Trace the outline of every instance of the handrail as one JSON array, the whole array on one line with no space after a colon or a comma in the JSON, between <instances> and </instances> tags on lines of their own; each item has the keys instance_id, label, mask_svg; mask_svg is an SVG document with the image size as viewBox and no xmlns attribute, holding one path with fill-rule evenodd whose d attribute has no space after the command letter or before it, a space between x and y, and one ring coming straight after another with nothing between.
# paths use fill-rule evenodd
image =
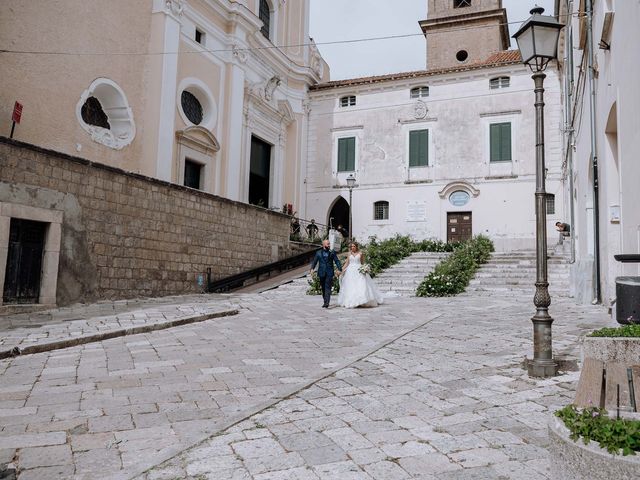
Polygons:
<instances>
[{"instance_id":1,"label":"handrail","mask_svg":"<svg viewBox=\"0 0 640 480\"><path fill-rule=\"evenodd\" d=\"M259 282L260 276L268 273L270 277L273 271L283 272L310 262L318 249L314 247L312 250L299 254L274 262L237 274L213 281L208 282L207 293L215 293L228 292L245 286L245 281L255 278Z\"/></svg>"}]
</instances>

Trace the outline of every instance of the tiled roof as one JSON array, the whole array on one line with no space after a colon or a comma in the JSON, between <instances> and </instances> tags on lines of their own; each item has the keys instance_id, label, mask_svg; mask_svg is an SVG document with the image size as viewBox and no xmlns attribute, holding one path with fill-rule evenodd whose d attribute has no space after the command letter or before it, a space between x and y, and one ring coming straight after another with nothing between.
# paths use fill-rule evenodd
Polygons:
<instances>
[{"instance_id":1,"label":"tiled roof","mask_svg":"<svg viewBox=\"0 0 640 480\"><path fill-rule=\"evenodd\" d=\"M347 86L356 86L391 81L431 76L449 73L476 70L486 68L519 63L521 62L520 50L508 50L506 51L496 52L483 61L462 66L453 67L442 69L411 71L382 75L332 81L312 86L310 90L322 90Z\"/></svg>"}]
</instances>

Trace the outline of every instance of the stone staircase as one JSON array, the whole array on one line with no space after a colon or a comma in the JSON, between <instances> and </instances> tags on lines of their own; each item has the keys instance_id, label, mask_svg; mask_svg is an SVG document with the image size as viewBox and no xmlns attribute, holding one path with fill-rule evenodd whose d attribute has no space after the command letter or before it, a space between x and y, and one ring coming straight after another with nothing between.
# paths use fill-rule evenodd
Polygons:
<instances>
[{"instance_id":1,"label":"stone staircase","mask_svg":"<svg viewBox=\"0 0 640 480\"><path fill-rule=\"evenodd\" d=\"M430 273L435 267L439 263L450 254L446 253L418 252L411 255L378 275L374 280L377 285L383 294L393 293L403 296L414 296L416 289L426 275Z\"/></svg>"},{"instance_id":2,"label":"stone staircase","mask_svg":"<svg viewBox=\"0 0 640 480\"><path fill-rule=\"evenodd\" d=\"M536 266L536 255L534 251L519 251L507 253L494 253L489 261L479 269L467 288L465 294L470 295L520 295L533 297L535 292ZM570 296L569 269L568 256L562 253L549 253L548 264L549 291L552 296L559 296L566 297Z\"/></svg>"}]
</instances>

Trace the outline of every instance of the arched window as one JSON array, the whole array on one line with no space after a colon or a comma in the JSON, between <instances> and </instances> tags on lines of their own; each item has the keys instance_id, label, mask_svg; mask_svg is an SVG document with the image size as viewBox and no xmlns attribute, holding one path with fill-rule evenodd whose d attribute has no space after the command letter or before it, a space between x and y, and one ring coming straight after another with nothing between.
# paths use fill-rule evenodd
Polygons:
<instances>
[{"instance_id":1,"label":"arched window","mask_svg":"<svg viewBox=\"0 0 640 480\"><path fill-rule=\"evenodd\" d=\"M136 133L132 110L123 91L118 84L108 78L97 78L81 95L76 107L76 117L82 128L91 136L92 140L113 149L120 150L132 142Z\"/></svg>"},{"instance_id":2,"label":"arched window","mask_svg":"<svg viewBox=\"0 0 640 480\"><path fill-rule=\"evenodd\" d=\"M355 106L356 104L356 97L355 95L351 95L349 96L345 96L340 99L340 106L342 107Z\"/></svg>"},{"instance_id":3,"label":"arched window","mask_svg":"<svg viewBox=\"0 0 640 480\"><path fill-rule=\"evenodd\" d=\"M92 96L86 100L81 109L81 114L82 118L86 124L104 128L110 130L111 128L106 114L99 100Z\"/></svg>"},{"instance_id":4,"label":"arched window","mask_svg":"<svg viewBox=\"0 0 640 480\"><path fill-rule=\"evenodd\" d=\"M378 201L374 203L374 220L389 220L389 201Z\"/></svg>"},{"instance_id":5,"label":"arched window","mask_svg":"<svg viewBox=\"0 0 640 480\"><path fill-rule=\"evenodd\" d=\"M410 94L410 98L415 99L415 98L419 98L428 97L429 95L429 87L427 86L420 86L412 89L411 88Z\"/></svg>"},{"instance_id":6,"label":"arched window","mask_svg":"<svg viewBox=\"0 0 640 480\"><path fill-rule=\"evenodd\" d=\"M490 79L490 89L495 89L506 88L510 86L510 77L506 76L502 76L504 77L498 77Z\"/></svg>"},{"instance_id":7,"label":"arched window","mask_svg":"<svg viewBox=\"0 0 640 480\"><path fill-rule=\"evenodd\" d=\"M263 24L261 30L262 34L268 39L272 38L271 37L271 9L268 0L260 0L259 9L259 17Z\"/></svg>"}]
</instances>

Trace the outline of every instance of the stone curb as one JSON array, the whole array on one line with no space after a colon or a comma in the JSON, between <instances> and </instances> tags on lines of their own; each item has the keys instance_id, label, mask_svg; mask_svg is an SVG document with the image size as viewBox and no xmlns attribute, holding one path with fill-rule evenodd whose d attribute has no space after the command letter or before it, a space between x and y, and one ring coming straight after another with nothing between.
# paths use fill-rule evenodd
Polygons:
<instances>
[{"instance_id":1,"label":"stone curb","mask_svg":"<svg viewBox=\"0 0 640 480\"><path fill-rule=\"evenodd\" d=\"M72 347L85 344L97 342L114 338L166 329L179 326L202 322L211 319L236 315L240 312L236 309L231 309L190 317L184 317L165 322L155 323L122 329L104 332L34 345L21 348L17 346L9 350L0 350L0 359L4 359L14 357L21 355L28 355Z\"/></svg>"},{"instance_id":2,"label":"stone curb","mask_svg":"<svg viewBox=\"0 0 640 480\"><path fill-rule=\"evenodd\" d=\"M147 463L132 467L130 472L121 472L104 478L108 480L134 480L146 472L220 434L226 430L274 406L279 403L296 395L302 391L348 367L367 358L391 344L407 336L444 315L440 313L431 316L425 321L387 340L382 341L352 360L348 360L333 368L323 372L319 375L305 382L294 387L289 391L252 407L219 423L217 427L210 433L203 435L198 439L190 442L186 445L173 446L168 448L155 459Z\"/></svg>"}]
</instances>

